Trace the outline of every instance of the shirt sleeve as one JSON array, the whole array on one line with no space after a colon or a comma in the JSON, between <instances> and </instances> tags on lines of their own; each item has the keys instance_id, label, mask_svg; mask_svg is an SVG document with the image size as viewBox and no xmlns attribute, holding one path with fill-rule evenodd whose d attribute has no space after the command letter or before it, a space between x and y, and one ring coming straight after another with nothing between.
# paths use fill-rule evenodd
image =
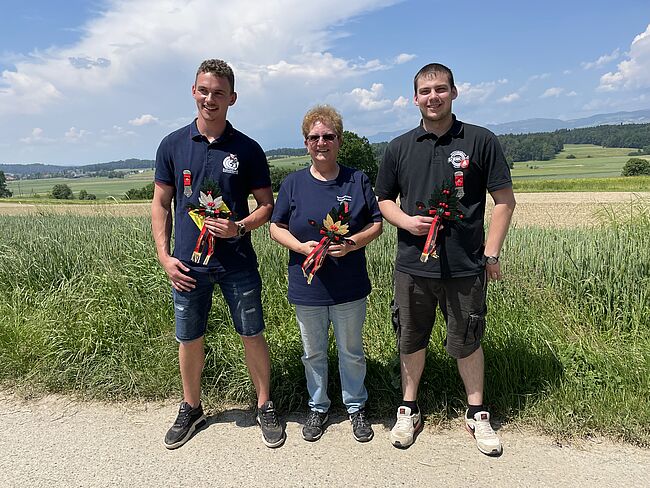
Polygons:
<instances>
[{"instance_id":1,"label":"shirt sleeve","mask_svg":"<svg viewBox=\"0 0 650 488\"><path fill-rule=\"evenodd\" d=\"M369 213L370 221L375 222L382 222L382 216L378 205L376 196L373 190L369 179L367 175L362 172L361 182L365 200L367 208Z\"/></svg>"},{"instance_id":2,"label":"shirt sleeve","mask_svg":"<svg viewBox=\"0 0 650 488\"><path fill-rule=\"evenodd\" d=\"M397 182L397 162L393 152L393 145L389 144L385 152L379 168L375 186L375 193L380 200L395 200L399 196L399 192Z\"/></svg>"},{"instance_id":3,"label":"shirt sleeve","mask_svg":"<svg viewBox=\"0 0 650 488\"><path fill-rule=\"evenodd\" d=\"M289 174L282 183L277 197L271 219L271 223L278 223L288 225L291 214L291 200L290 189L291 185L290 181L291 179Z\"/></svg>"},{"instance_id":4,"label":"shirt sleeve","mask_svg":"<svg viewBox=\"0 0 650 488\"><path fill-rule=\"evenodd\" d=\"M486 143L485 152L485 163L486 187L489 193L495 191L512 186L512 180L509 166L497 137L493 134L489 133Z\"/></svg>"},{"instance_id":5,"label":"shirt sleeve","mask_svg":"<svg viewBox=\"0 0 650 488\"><path fill-rule=\"evenodd\" d=\"M270 171L267 159L264 152L257 142L252 141L253 145L250 155L251 159L248 176L250 189L254 189L265 188L271 186Z\"/></svg>"},{"instance_id":6,"label":"shirt sleeve","mask_svg":"<svg viewBox=\"0 0 650 488\"><path fill-rule=\"evenodd\" d=\"M175 186L174 165L167 136L161 142L156 153L155 169L154 180L172 186Z\"/></svg>"}]
</instances>

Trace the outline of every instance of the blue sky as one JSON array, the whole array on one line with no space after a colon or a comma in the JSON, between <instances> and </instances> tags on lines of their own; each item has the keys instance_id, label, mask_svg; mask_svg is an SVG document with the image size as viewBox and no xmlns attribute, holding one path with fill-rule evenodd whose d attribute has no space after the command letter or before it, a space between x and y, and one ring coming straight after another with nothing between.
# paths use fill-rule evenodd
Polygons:
<instances>
[{"instance_id":1,"label":"blue sky","mask_svg":"<svg viewBox=\"0 0 650 488\"><path fill-rule=\"evenodd\" d=\"M195 107L190 91L197 65L207 57L226 59L235 69L238 100L228 115L235 126L260 142L265 149L301 146L300 123L305 110L318 103L331 103L343 113L345 128L366 136L410 128L419 123L418 109L412 104L412 78L421 65L439 61L453 69L459 92L453 111L463 120L484 125L540 117L571 119L600 113L650 109L650 4L647 0L515 2L511 1L329 0L323 3L292 0L87 0L34 1L30 2L3 2L0 23L0 163L86 164L134 157L152 159L162 136L193 119Z\"/></svg>"}]
</instances>

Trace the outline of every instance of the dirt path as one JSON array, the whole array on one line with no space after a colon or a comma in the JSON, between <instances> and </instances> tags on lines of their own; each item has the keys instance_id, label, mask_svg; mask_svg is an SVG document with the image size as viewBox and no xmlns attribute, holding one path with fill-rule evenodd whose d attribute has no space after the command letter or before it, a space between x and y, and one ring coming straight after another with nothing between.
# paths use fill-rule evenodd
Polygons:
<instances>
[{"instance_id":1,"label":"dirt path","mask_svg":"<svg viewBox=\"0 0 650 488\"><path fill-rule=\"evenodd\" d=\"M513 225L519 226L568 227L597 225L603 223L607 209L614 205L622 204L629 207L630 203L640 199L650 204L650 192L633 193L629 192L559 192L555 193L521 193L516 195L518 204L513 220ZM121 216L136 216L149 215L150 203L126 203L83 205L50 205L24 204L9 202L0 202L0 215L18 215L44 213L69 213L77 215L94 215L99 214ZM491 198L488 198L488 213L492 210Z\"/></svg>"},{"instance_id":2,"label":"dirt path","mask_svg":"<svg viewBox=\"0 0 650 488\"><path fill-rule=\"evenodd\" d=\"M179 450L168 451L161 445L164 433L175 415L176 406L168 403L124 404L78 403L65 397L51 396L26 402L7 392L0 392L0 415L4 432L0 439L0 486L20 487L187 486L233 487L366 486L370 487L415 486L483 487L522 486L574 487L579 486L647 486L647 470L650 465L650 450L607 442L585 441L573 447L560 446L551 439L520 431L514 426L506 426L499 431L504 445L504 454L499 458L488 458L477 451L471 438L460 425L452 430L426 428L409 450L393 449L388 440L388 426L374 421L375 437L370 443L361 444L352 439L349 422L343 418L334 419L320 441L308 444L300 436L300 417L292 416L287 421L288 439L283 447L271 451L262 444L251 413L236 409L210 416L208 425Z\"/></svg>"}]
</instances>

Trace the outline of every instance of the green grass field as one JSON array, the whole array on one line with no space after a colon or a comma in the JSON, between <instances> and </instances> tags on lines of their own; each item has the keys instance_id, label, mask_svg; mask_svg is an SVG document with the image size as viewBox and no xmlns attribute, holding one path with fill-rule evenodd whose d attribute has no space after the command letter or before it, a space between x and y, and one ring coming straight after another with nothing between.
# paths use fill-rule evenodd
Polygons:
<instances>
[{"instance_id":1,"label":"green grass field","mask_svg":"<svg viewBox=\"0 0 650 488\"><path fill-rule=\"evenodd\" d=\"M519 227L511 229L503 254L505 281L488 285L488 328L483 343L486 360L486 401L496 419L532 426L559 437L602 435L650 446L650 402L650 206L641 200L599 229L546 229ZM0 215L0 385L28 392L60 392L105 399L178 399L181 393L169 282L157 262L148 217L124 218L103 215L71 217L44 213L32 217ZM299 333L292 307L287 301L287 251L269 238L267 228L252 233L264 284L263 299L267 337L271 353L273 397L282 412L306 409L307 398ZM372 415L391 416L400 397L399 365L390 317L396 232L388 225L383 235L368 247L368 267L373 287L369 300L364 342L368 362L367 385ZM251 402L255 394L244 363L241 343L233 329L223 298L216 292L206 338L206 364L203 379L205 405ZM444 331L438 324L430 342L418 402L429 420L439 424L462 414L466 397L453 359L446 354L442 344ZM334 408L342 409L335 346L329 348L329 388Z\"/></svg>"},{"instance_id":2,"label":"green grass field","mask_svg":"<svg viewBox=\"0 0 650 488\"><path fill-rule=\"evenodd\" d=\"M622 168L630 157L631 148L603 148L599 146L583 144L579 145L567 144L562 152L550 161L531 161L515 163L512 173L515 191L522 192L549 191L650 191L650 179L646 177L624 178L620 177ZM141 174L129 175L123 179L93 178L82 178L76 179L60 178L14 181L8 182L8 187L13 193L12 200L22 200L34 198L45 198L55 184L63 183L69 185L76 197L81 189L96 195L98 199L114 198L121 199L126 191L133 188L141 188L153 180L153 170L147 170ZM309 163L309 155L270 160L270 166L297 170L304 167ZM571 153L577 159L566 159ZM650 156L641 156L649 160Z\"/></svg>"},{"instance_id":3,"label":"green grass field","mask_svg":"<svg viewBox=\"0 0 650 488\"><path fill-rule=\"evenodd\" d=\"M296 169L300 169L308 165L310 161L310 155L306 155L304 156L294 156L283 158L273 159L269 161L269 164L274 167L283 168Z\"/></svg>"},{"instance_id":4,"label":"green grass field","mask_svg":"<svg viewBox=\"0 0 650 488\"><path fill-rule=\"evenodd\" d=\"M627 155L635 149L627 148L605 148L598 146L586 144L565 144L564 149L554 159L547 161L536 161L516 162L512 171L513 180L526 179L554 179L577 178L610 177L616 177L621 175L621 171L624 165L632 156ZM566 159L570 155L574 155L576 159ZM650 156L639 156L643 158L650 159Z\"/></svg>"},{"instance_id":5,"label":"green grass field","mask_svg":"<svg viewBox=\"0 0 650 488\"><path fill-rule=\"evenodd\" d=\"M7 182L7 186L13 194L12 200L31 198L35 196L44 197L51 191L53 186L57 184L67 184L72 190L76 199L80 190L85 189L88 193L92 193L96 195L97 199L105 199L110 197L121 199L128 190L134 188L138 189L153 181L153 170L144 170L143 173L128 175L123 179L119 178L110 179L105 177L77 178L55 178L28 180L11 181Z\"/></svg>"}]
</instances>

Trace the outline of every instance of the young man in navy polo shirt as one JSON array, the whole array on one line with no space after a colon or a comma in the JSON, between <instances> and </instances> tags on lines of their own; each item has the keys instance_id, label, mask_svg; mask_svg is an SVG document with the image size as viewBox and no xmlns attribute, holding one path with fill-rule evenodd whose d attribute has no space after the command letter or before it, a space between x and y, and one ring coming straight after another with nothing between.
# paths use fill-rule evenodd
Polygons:
<instances>
[{"instance_id":1,"label":"young man in navy polo shirt","mask_svg":"<svg viewBox=\"0 0 650 488\"><path fill-rule=\"evenodd\" d=\"M261 281L257 266L257 259L251 243L250 232L269 220L273 209L273 197L267 161L264 152L256 142L233 128L226 118L228 109L237 100L232 69L224 61L213 59L203 62L198 69L192 94L197 106L197 118L190 124L166 136L161 143L156 156L155 185L152 207L152 228L159 260L171 282L175 309L176 337L179 344L179 360L184 396L176 421L167 433L164 442L167 449L181 447L206 420L200 403L202 370L204 365L204 338L214 285L218 283L229 308L235 328L243 341L246 362L256 390L258 402L257 421L261 426L263 442L269 447L278 447L285 441L285 434L270 399L270 360L267 345L263 335L264 324L261 302ZM235 219L206 215L204 221L189 213L188 205L219 208L221 202L225 203ZM222 195L206 192L211 181L216 183ZM258 205L251 213L248 206L248 196L252 193ZM175 226L175 238L173 254L169 248L173 221ZM200 246L200 235L205 245Z\"/></svg>"},{"instance_id":2,"label":"young man in navy polo shirt","mask_svg":"<svg viewBox=\"0 0 650 488\"><path fill-rule=\"evenodd\" d=\"M423 116L420 126L390 142L379 170L375 191L383 217L398 228L398 250L395 268L395 297L392 311L400 355L403 399L397 411L397 421L390 434L391 442L397 447L409 447L422 425L417 400L417 392L425 362L425 355L438 305L445 317L447 329L445 348L456 361L466 390L468 405L465 421L468 429L474 436L480 451L489 455L501 455L502 446L490 423L490 416L483 404L484 358L480 342L485 326L487 280L501 280L499 256L515 205L509 168L496 136L484 128L460 122L452 113L452 102L458 95L451 70L435 62L423 67L414 78L414 101ZM459 197L458 210L464 215L461 220L445 221L438 235L437 258L423 259L423 250L434 217L424 215L419 202L428 202L434 192L442 190L443 185ZM495 204L486 240L483 231L486 191L490 193Z\"/></svg>"}]
</instances>

